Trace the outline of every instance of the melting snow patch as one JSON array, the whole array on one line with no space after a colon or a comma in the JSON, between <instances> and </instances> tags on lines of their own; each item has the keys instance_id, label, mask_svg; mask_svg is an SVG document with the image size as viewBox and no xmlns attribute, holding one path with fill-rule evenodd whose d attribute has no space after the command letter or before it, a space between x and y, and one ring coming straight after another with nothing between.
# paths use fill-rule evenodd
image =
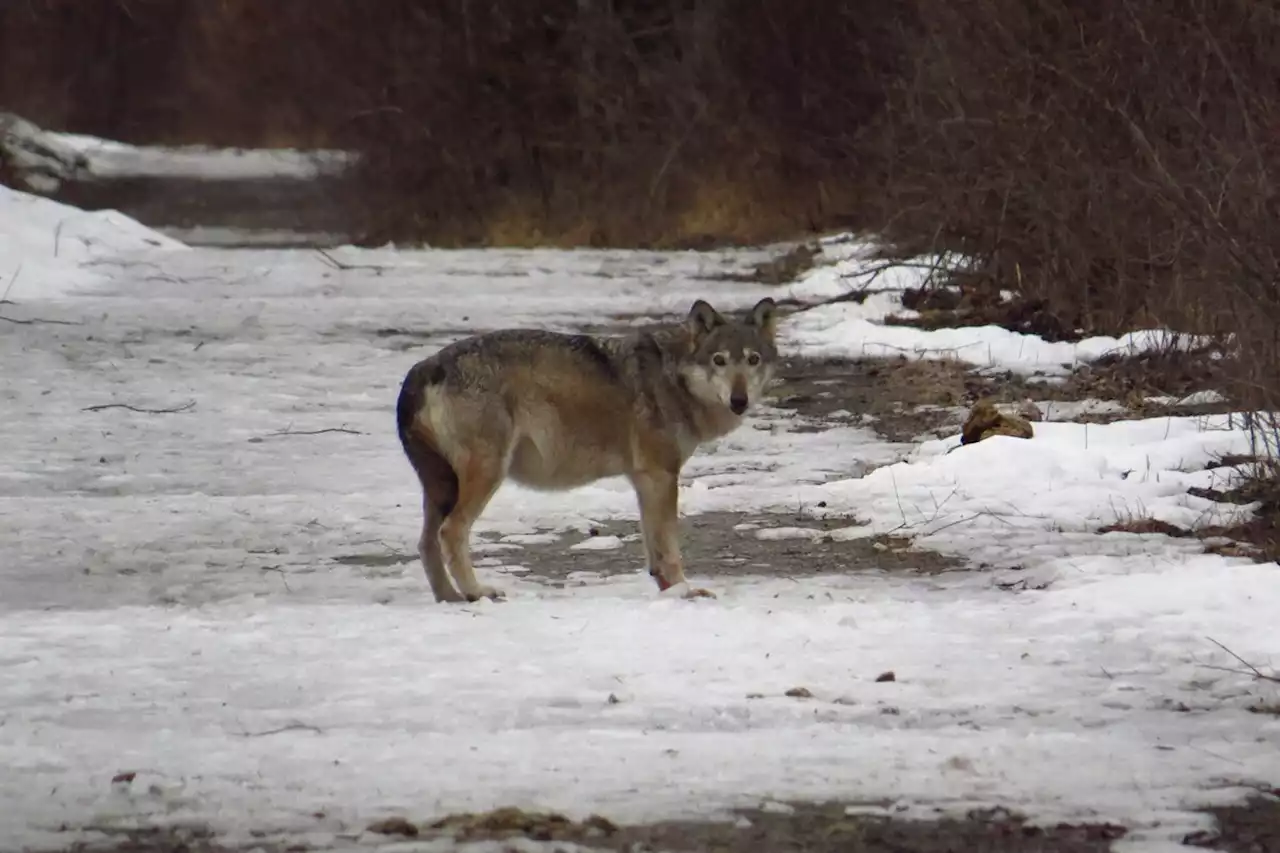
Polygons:
<instances>
[{"instance_id":1,"label":"melting snow patch","mask_svg":"<svg viewBox=\"0 0 1280 853\"><path fill-rule=\"evenodd\" d=\"M603 535L601 536L594 536L576 543L569 547L573 550L612 550L621 547L623 543L623 539L617 536L611 535Z\"/></svg>"},{"instance_id":2,"label":"melting snow patch","mask_svg":"<svg viewBox=\"0 0 1280 853\"><path fill-rule=\"evenodd\" d=\"M766 528L757 530L755 534L756 538L762 540L778 540L801 539L815 541L822 538L825 534L825 530L810 528L781 526L781 527Z\"/></svg>"}]
</instances>

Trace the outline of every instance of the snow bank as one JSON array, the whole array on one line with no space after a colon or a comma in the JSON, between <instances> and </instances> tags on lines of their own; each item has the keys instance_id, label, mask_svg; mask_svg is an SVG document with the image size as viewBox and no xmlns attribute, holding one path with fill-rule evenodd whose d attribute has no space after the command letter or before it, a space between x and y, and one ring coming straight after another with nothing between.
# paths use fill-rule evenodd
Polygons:
<instances>
[{"instance_id":1,"label":"snow bank","mask_svg":"<svg viewBox=\"0 0 1280 853\"><path fill-rule=\"evenodd\" d=\"M1096 336L1076 342L1048 342L1035 335L1021 334L995 325L928 330L882 323L889 314L910 317L913 312L901 309L900 293L888 293L869 298L867 304L843 303L824 305L792 315L782 326L784 345L792 352L814 358L853 358L904 355L911 358L954 359L971 365L1025 373L1058 374L1113 353L1135 354L1171 345L1172 335L1162 330L1139 330L1120 337ZM1177 340L1175 345L1186 348L1205 343L1188 335Z\"/></svg>"},{"instance_id":2,"label":"snow bank","mask_svg":"<svg viewBox=\"0 0 1280 853\"><path fill-rule=\"evenodd\" d=\"M0 113L0 146L18 173L33 191L53 193L63 181L128 178L183 178L209 180L306 179L342 171L355 161L355 155L340 150L252 149L215 148L204 146L138 146L88 135L49 131L11 113Z\"/></svg>"},{"instance_id":3,"label":"snow bank","mask_svg":"<svg viewBox=\"0 0 1280 853\"><path fill-rule=\"evenodd\" d=\"M101 271L90 268L92 262L141 252L185 248L183 244L159 233L116 211L88 212L38 196L0 186L0 294L12 301L59 297L78 290L99 286L107 280Z\"/></svg>"},{"instance_id":4,"label":"snow bank","mask_svg":"<svg viewBox=\"0 0 1280 853\"><path fill-rule=\"evenodd\" d=\"M1023 570L1049 564L1050 573L1095 550L1128 547L1092 536L1100 527L1135 519L1156 519L1187 529L1210 525L1228 525L1249 518L1257 506L1218 503L1188 494L1189 487L1227 487L1235 469L1207 467L1223 455L1251 453L1249 438L1239 419L1224 415L1200 418L1173 417L1099 424L1037 422L1033 440L999 436L961 447L958 436L925 442L906 459L856 479L842 479L802 490L784 503L826 507L819 514L851 515L866 523L835 532L836 538L854 538L890 532L916 537L919 545Z\"/></svg>"},{"instance_id":5,"label":"snow bank","mask_svg":"<svg viewBox=\"0 0 1280 853\"><path fill-rule=\"evenodd\" d=\"M781 326L783 347L794 354L814 358L856 358L906 355L911 358L953 359L976 366L1024 373L1059 374L1112 353L1134 354L1175 344L1186 349L1206 342L1186 335L1175 342L1166 330L1139 330L1121 337L1092 337L1074 343L1046 341L1037 336L1018 333L996 326L967 327L927 330L883 323L890 314L911 319L917 313L902 307L903 290L925 286L931 269L955 261L936 256L923 256L896 263L873 259L879 247L874 241L843 236L823 244L823 261L789 286L787 295L804 303L818 303L866 289L870 294L862 304L851 301L818 305L790 315Z\"/></svg>"},{"instance_id":6,"label":"snow bank","mask_svg":"<svg viewBox=\"0 0 1280 853\"><path fill-rule=\"evenodd\" d=\"M89 178L88 161L73 146L42 130L32 123L13 114L0 112L0 155L30 190L49 193L56 191L63 181Z\"/></svg>"},{"instance_id":7,"label":"snow bank","mask_svg":"<svg viewBox=\"0 0 1280 853\"><path fill-rule=\"evenodd\" d=\"M86 135L44 132L46 137L83 158L89 176L95 178L184 178L208 180L308 179L341 171L355 161L354 155L338 150L254 149L215 148L204 146L138 146Z\"/></svg>"}]
</instances>

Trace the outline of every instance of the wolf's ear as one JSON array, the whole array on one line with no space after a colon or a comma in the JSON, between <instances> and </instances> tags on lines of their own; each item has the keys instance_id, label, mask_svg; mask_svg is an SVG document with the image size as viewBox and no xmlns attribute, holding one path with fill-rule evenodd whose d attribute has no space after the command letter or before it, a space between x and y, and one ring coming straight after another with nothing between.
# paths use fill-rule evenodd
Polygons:
<instances>
[{"instance_id":1,"label":"wolf's ear","mask_svg":"<svg viewBox=\"0 0 1280 853\"><path fill-rule=\"evenodd\" d=\"M770 339L774 338L776 331L777 323L776 302L771 298L766 297L760 300L753 308L748 323L758 328Z\"/></svg>"},{"instance_id":2,"label":"wolf's ear","mask_svg":"<svg viewBox=\"0 0 1280 853\"><path fill-rule=\"evenodd\" d=\"M686 323L689 330L694 337L700 337L706 334L725 323L724 318L708 303L704 300L697 300L692 307L687 318Z\"/></svg>"}]
</instances>

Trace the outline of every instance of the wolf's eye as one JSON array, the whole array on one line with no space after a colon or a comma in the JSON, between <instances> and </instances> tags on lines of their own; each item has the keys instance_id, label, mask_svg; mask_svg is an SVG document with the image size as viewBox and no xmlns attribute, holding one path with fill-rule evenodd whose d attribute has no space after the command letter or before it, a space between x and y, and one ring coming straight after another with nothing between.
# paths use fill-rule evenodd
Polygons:
<instances>
[{"instance_id":1,"label":"wolf's eye","mask_svg":"<svg viewBox=\"0 0 1280 853\"><path fill-rule=\"evenodd\" d=\"M747 363L751 366L758 366L761 360L761 356L758 353L752 352L747 359Z\"/></svg>"},{"instance_id":2,"label":"wolf's eye","mask_svg":"<svg viewBox=\"0 0 1280 853\"><path fill-rule=\"evenodd\" d=\"M714 365L718 367L725 367L727 364L727 356L723 353L716 353L712 360Z\"/></svg>"}]
</instances>

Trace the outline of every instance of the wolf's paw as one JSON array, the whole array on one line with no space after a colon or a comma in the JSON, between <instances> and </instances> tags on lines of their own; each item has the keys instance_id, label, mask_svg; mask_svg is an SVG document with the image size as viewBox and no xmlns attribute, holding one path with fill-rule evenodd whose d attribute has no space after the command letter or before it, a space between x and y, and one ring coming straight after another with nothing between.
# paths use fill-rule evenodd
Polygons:
<instances>
[{"instance_id":1,"label":"wolf's paw","mask_svg":"<svg viewBox=\"0 0 1280 853\"><path fill-rule=\"evenodd\" d=\"M679 598L683 599L704 598L716 599L715 594L704 588L691 587L687 581L681 581L660 592L660 597L667 598Z\"/></svg>"},{"instance_id":2,"label":"wolf's paw","mask_svg":"<svg viewBox=\"0 0 1280 853\"><path fill-rule=\"evenodd\" d=\"M475 589L467 592L465 596L468 602L474 602L483 598L487 598L496 601L505 599L505 593L501 590L495 587L487 585L478 585Z\"/></svg>"}]
</instances>

